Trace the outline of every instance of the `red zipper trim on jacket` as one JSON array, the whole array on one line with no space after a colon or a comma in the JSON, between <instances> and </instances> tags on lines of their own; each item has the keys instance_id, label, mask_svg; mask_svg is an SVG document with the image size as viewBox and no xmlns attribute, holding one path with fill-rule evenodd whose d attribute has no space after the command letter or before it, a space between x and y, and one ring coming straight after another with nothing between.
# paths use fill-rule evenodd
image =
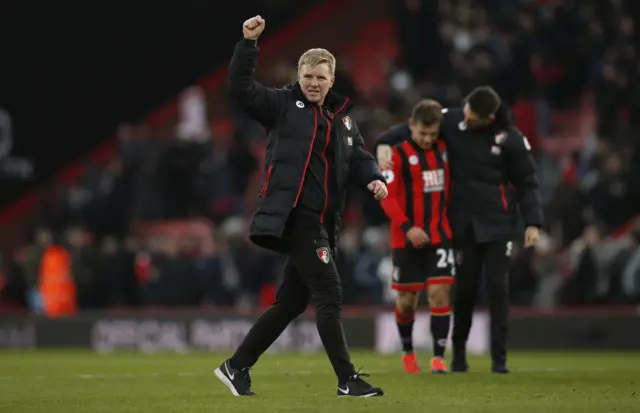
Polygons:
<instances>
[{"instance_id":1,"label":"red zipper trim on jacket","mask_svg":"<svg viewBox=\"0 0 640 413\"><path fill-rule=\"evenodd\" d=\"M325 164L324 190L325 192L325 200L322 212L320 218L320 223L324 222L324 217L326 213L328 206L329 197L328 188L329 168L328 161L326 157L326 151L330 142L331 136L331 121L323 115L321 110L320 115L327 121L328 127L325 145L323 151L323 160ZM344 109L349 101L348 97L343 104L333 115L334 119L337 114L338 114Z\"/></svg>"},{"instance_id":2,"label":"red zipper trim on jacket","mask_svg":"<svg viewBox=\"0 0 640 413\"><path fill-rule=\"evenodd\" d=\"M346 106L350 99L348 98L346 98L342 106L334 113L334 117L343 110Z\"/></svg>"},{"instance_id":3,"label":"red zipper trim on jacket","mask_svg":"<svg viewBox=\"0 0 640 413\"><path fill-rule=\"evenodd\" d=\"M331 123L322 113L322 108L320 111L320 115L326 120L328 125L324 148L323 149L322 156L325 166L324 180L323 185L324 189L325 197L323 208L320 217L320 222L323 223L325 214L328 206L329 197L328 184L329 172L329 168L328 161L326 157L326 151L328 147L330 140L331 127Z\"/></svg>"},{"instance_id":4,"label":"red zipper trim on jacket","mask_svg":"<svg viewBox=\"0 0 640 413\"><path fill-rule=\"evenodd\" d=\"M262 198L265 198L272 171L273 167L273 165L270 165L267 171L264 184L262 189L261 194Z\"/></svg>"},{"instance_id":5,"label":"red zipper trim on jacket","mask_svg":"<svg viewBox=\"0 0 640 413\"><path fill-rule=\"evenodd\" d=\"M508 211L508 206L509 208L508 202L505 191L504 185L500 183L499 187L501 194L501 198L504 210L507 211Z\"/></svg>"},{"instance_id":6,"label":"red zipper trim on jacket","mask_svg":"<svg viewBox=\"0 0 640 413\"><path fill-rule=\"evenodd\" d=\"M313 133L309 147L308 155L306 160L305 165L296 198L293 207L296 207L303 188L303 186L306 174L311 157L312 156L313 146L316 136L318 128L318 117L317 110L314 105L311 105L314 112L314 128Z\"/></svg>"}]
</instances>

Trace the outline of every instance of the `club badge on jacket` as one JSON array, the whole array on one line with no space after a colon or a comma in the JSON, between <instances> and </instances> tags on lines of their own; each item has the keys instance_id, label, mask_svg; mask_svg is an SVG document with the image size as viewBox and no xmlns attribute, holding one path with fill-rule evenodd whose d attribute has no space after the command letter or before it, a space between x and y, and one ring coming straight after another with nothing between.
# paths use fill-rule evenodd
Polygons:
<instances>
[{"instance_id":1,"label":"club badge on jacket","mask_svg":"<svg viewBox=\"0 0 640 413\"><path fill-rule=\"evenodd\" d=\"M348 130L351 130L352 126L352 122L349 116L346 116L342 118L342 120L345 126Z\"/></svg>"}]
</instances>

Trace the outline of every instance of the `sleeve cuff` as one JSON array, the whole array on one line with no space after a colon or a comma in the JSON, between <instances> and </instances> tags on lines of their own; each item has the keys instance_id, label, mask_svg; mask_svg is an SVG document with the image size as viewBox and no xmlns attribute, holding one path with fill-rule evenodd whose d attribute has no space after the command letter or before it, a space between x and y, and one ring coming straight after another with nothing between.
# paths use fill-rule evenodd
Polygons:
<instances>
[{"instance_id":1,"label":"sleeve cuff","mask_svg":"<svg viewBox=\"0 0 640 413\"><path fill-rule=\"evenodd\" d=\"M253 40L244 38L242 41L243 42L245 46L252 47L257 47L257 40Z\"/></svg>"},{"instance_id":2,"label":"sleeve cuff","mask_svg":"<svg viewBox=\"0 0 640 413\"><path fill-rule=\"evenodd\" d=\"M405 233L409 231L412 227L413 226L411 222L410 221L406 221L400 225L400 227Z\"/></svg>"}]
</instances>

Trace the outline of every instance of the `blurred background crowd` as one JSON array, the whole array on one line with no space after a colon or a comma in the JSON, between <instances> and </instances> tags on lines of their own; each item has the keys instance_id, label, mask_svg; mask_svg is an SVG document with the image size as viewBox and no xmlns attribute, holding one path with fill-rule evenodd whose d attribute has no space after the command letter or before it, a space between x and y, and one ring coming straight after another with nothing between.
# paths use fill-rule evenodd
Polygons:
<instances>
[{"instance_id":1,"label":"blurred background crowd","mask_svg":"<svg viewBox=\"0 0 640 413\"><path fill-rule=\"evenodd\" d=\"M339 58L335 89L358 102L353 114L370 148L378 134L395 123L406 121L412 105L422 97L436 98L446 105L459 105L464 95L477 85L492 84L515 114L517 124L531 143L539 168L546 219L544 234L536 249L517 250L510 276L512 305L540 307L640 303L640 230L636 221L640 210L640 62L639 1L614 0L399 0L394 3L395 17L365 23L349 43L324 44ZM283 257L251 246L245 233L263 168L266 132L238 110L222 117L211 104L213 98L197 85L179 95L178 116L168 129L153 128L145 122L123 123L117 130L118 152L104 164L88 163L85 175L69 186L57 188L56 196L46 204L25 245L17 245L13 255L3 257L0 278L0 306L56 312L128 306L232 306L249 309L267 305L273 300L283 265ZM352 192L337 258L347 304L385 304L393 301L387 222L381 208L364 193ZM259 79L274 87L295 80L297 52L281 59L260 61ZM47 274L65 274L71 282L54 290L71 301L56 310L44 308L42 297L48 293Z\"/></svg>"}]
</instances>

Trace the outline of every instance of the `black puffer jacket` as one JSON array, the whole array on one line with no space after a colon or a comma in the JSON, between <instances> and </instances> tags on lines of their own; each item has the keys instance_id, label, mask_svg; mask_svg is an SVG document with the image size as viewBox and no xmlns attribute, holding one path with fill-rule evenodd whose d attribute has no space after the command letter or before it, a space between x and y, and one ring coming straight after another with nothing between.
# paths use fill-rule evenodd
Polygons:
<instances>
[{"instance_id":1,"label":"black puffer jacket","mask_svg":"<svg viewBox=\"0 0 640 413\"><path fill-rule=\"evenodd\" d=\"M451 172L452 196L449 211L449 217L455 237L462 237L471 226L477 242L487 242L509 240L514 238L520 212L526 226L542 227L543 221L543 213L539 196L536 166L527 140L513 124L509 109L500 109L494 123L484 128L470 129L463 123L464 117L462 108L451 108L443 110L444 116L441 126L441 136L447 143L448 158ZM394 127L380 137L376 144L396 145L412 136L407 123Z\"/></svg>"},{"instance_id":2,"label":"black puffer jacket","mask_svg":"<svg viewBox=\"0 0 640 413\"><path fill-rule=\"evenodd\" d=\"M351 182L364 189L371 181L384 179L372 155L363 149L364 142L355 122L347 115L352 106L349 99L330 91L322 109L306 101L298 83L281 89L268 88L253 80L258 56L257 42L244 40L236 45L230 66L228 82L229 93L249 115L264 125L268 131L267 155L262 187L250 225L250 238L255 244L274 251L284 252L283 236L287 221L299 198L311 154L312 147L320 122L330 122L335 130L334 153L336 169L334 175L337 182L337 194L341 207L336 209L333 216L327 217L325 226L330 236L330 242L334 248L345 202L347 182Z\"/></svg>"}]
</instances>

